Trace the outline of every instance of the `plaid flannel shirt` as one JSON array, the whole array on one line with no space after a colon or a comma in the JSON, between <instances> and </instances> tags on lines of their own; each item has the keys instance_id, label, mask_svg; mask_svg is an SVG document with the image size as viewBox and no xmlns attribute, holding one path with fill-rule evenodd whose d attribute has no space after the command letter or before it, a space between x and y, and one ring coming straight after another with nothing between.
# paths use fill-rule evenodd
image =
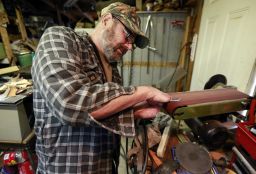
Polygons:
<instances>
[{"instance_id":1,"label":"plaid flannel shirt","mask_svg":"<svg viewBox=\"0 0 256 174\"><path fill-rule=\"evenodd\" d=\"M82 36L77 35L74 31L66 27L55 26L47 29L41 38L37 48L31 71L33 80L33 100L35 119L35 132L37 137L36 150L39 159L37 173L57 174L60 173L74 174L83 173L112 173L112 163L114 156L114 151L119 147L120 135L129 136L134 136L135 132L133 110L130 108L116 114L106 119L98 121L91 116L90 112L100 107L113 99L122 95L128 95L134 93L135 87L125 87L121 86L121 78L115 65L113 68L113 82L106 82L106 78L97 53L93 44L90 40L88 35Z\"/></svg>"}]
</instances>

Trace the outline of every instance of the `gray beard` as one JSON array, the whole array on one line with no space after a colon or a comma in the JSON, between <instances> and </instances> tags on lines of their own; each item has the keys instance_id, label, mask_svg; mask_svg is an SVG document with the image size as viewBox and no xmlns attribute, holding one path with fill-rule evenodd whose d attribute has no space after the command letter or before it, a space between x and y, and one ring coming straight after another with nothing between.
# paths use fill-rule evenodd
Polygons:
<instances>
[{"instance_id":1,"label":"gray beard","mask_svg":"<svg viewBox=\"0 0 256 174\"><path fill-rule=\"evenodd\" d=\"M107 45L107 42L105 46L104 44L104 53L108 62L110 63L115 61L112 57L114 52L113 48L111 46Z\"/></svg>"},{"instance_id":2,"label":"gray beard","mask_svg":"<svg viewBox=\"0 0 256 174\"><path fill-rule=\"evenodd\" d=\"M111 43L113 42L111 42L111 38L113 38L114 37L112 33L114 33L110 30L104 30L102 36L102 44L104 52L106 58L109 63L117 62L118 61L113 58L114 54L114 48Z\"/></svg>"}]
</instances>

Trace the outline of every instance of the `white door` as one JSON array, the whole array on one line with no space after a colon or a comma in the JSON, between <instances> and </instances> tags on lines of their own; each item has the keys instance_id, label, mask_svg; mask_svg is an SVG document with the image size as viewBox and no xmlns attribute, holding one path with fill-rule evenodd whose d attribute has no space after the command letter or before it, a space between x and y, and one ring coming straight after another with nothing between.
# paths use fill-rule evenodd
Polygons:
<instances>
[{"instance_id":1,"label":"white door","mask_svg":"<svg viewBox=\"0 0 256 174\"><path fill-rule=\"evenodd\" d=\"M236 86L240 90L246 92L246 88L256 57L256 0L205 0L201 21L197 47L191 85L190 90L202 90L205 84L211 76L218 74L222 74L226 76L228 85Z\"/></svg>"}]
</instances>

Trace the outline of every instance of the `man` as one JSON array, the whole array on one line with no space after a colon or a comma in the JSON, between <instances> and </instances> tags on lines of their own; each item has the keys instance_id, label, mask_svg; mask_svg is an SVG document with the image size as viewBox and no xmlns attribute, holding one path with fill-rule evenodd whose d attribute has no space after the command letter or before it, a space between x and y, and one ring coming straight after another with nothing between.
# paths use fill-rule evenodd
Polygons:
<instances>
[{"instance_id":1,"label":"man","mask_svg":"<svg viewBox=\"0 0 256 174\"><path fill-rule=\"evenodd\" d=\"M37 173L66 173L70 174L85 173L115 173L118 165L118 155L120 139L120 135L127 136L135 136L135 127L134 120L137 118L153 118L159 110L159 105L170 100L169 95L149 86L133 86L125 87L121 85L121 78L117 69L116 64L127 51L133 49L135 44L138 47L143 48L147 46L148 40L139 28L139 19L135 12L134 8L119 2L110 5L102 10L100 21L95 30L91 35L79 36L70 28L62 27L52 27L47 29L41 38L36 53L32 68L32 74L34 86L34 96L35 130L37 138L36 151L39 159Z\"/></svg>"}]
</instances>

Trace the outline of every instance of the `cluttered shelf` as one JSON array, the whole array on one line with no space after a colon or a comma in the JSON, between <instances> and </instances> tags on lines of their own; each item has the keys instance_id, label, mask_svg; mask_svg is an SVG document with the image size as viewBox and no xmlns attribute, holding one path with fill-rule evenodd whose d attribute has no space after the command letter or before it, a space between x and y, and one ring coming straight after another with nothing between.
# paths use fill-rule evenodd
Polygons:
<instances>
[{"instance_id":1,"label":"cluttered shelf","mask_svg":"<svg viewBox=\"0 0 256 174\"><path fill-rule=\"evenodd\" d=\"M36 169L37 162L37 158L34 151L35 147L35 133L33 129L20 141L5 141L1 140L0 143L0 164L1 170L0 172L5 173L14 173L18 170L20 172L22 171L30 174L35 173Z\"/></svg>"},{"instance_id":2,"label":"cluttered shelf","mask_svg":"<svg viewBox=\"0 0 256 174\"><path fill-rule=\"evenodd\" d=\"M32 84L31 80L24 79L18 76L14 77L6 76L1 78L0 93L0 102L1 120L5 120L0 123L0 141L15 141L21 142L24 138L26 136L30 133L34 123L33 107L32 98Z\"/></svg>"},{"instance_id":3,"label":"cluttered shelf","mask_svg":"<svg viewBox=\"0 0 256 174\"><path fill-rule=\"evenodd\" d=\"M33 107L32 98L32 85L31 81L20 77L20 76L13 77L7 76L1 76L0 95L0 111L1 113L0 117L2 121L0 123L0 148L1 156L0 162L1 172L4 173L19 171L26 171L26 173L35 173L36 168L36 164L35 145L35 133L33 128L34 122Z\"/></svg>"}]
</instances>

